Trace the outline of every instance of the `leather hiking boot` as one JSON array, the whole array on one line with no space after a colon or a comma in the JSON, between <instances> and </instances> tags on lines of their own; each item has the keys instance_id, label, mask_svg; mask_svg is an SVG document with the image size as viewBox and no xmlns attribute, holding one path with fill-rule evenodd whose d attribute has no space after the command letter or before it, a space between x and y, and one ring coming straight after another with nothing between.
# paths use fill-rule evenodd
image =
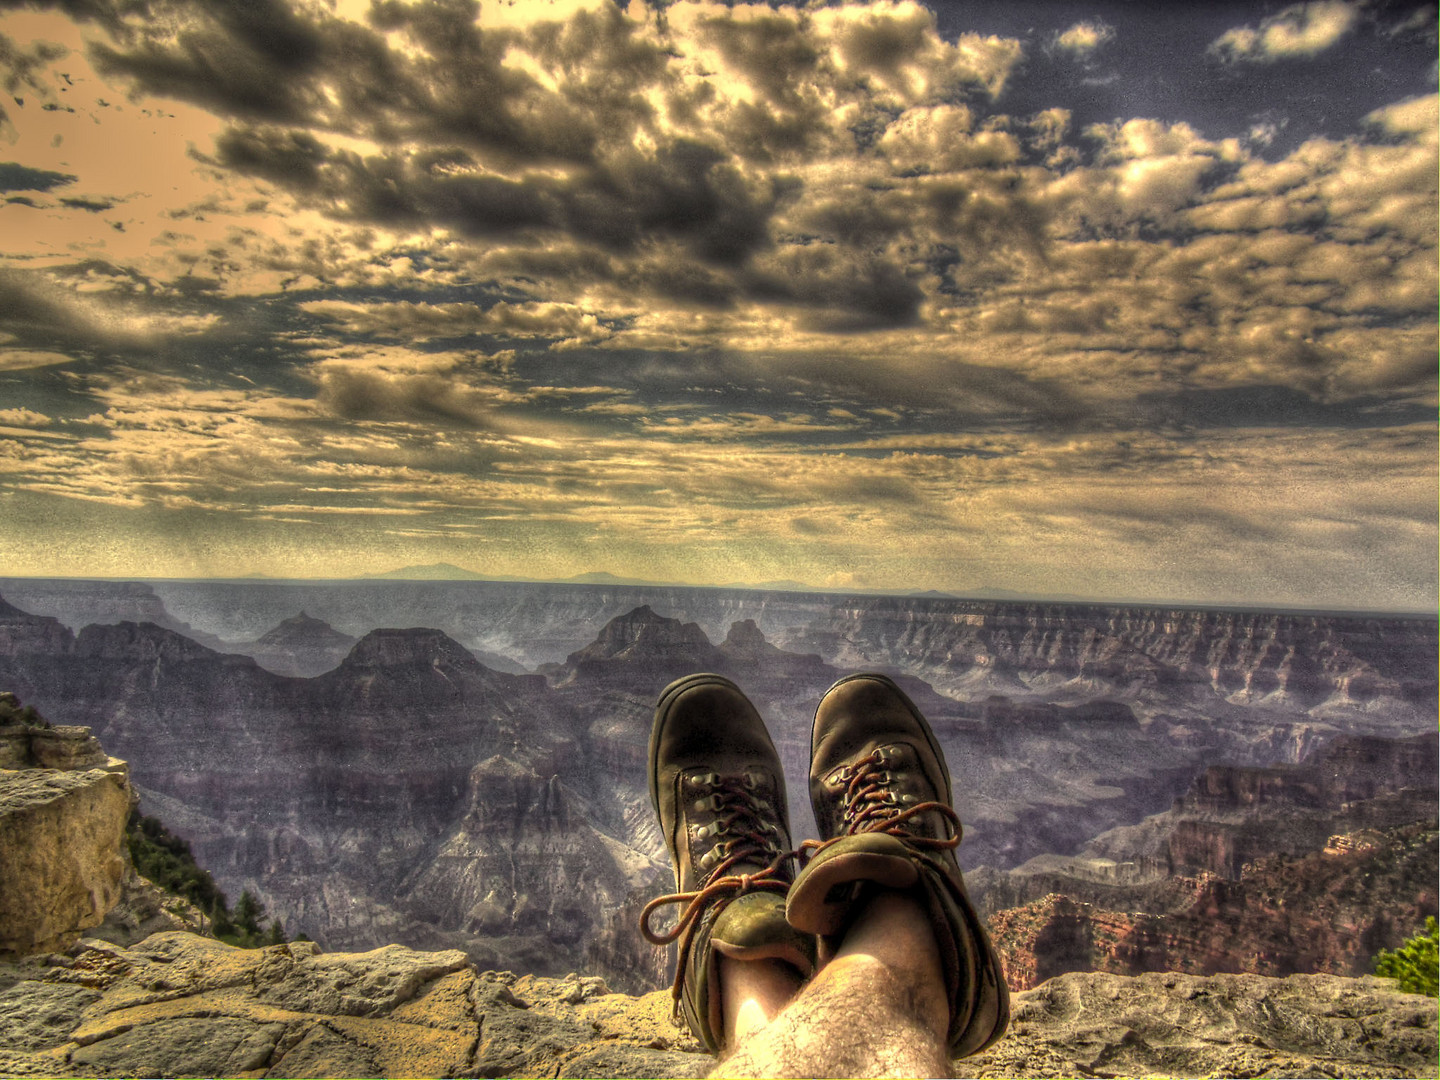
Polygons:
<instances>
[{"instance_id":1,"label":"leather hiking boot","mask_svg":"<svg viewBox=\"0 0 1440 1080\"><path fill-rule=\"evenodd\" d=\"M794 877L783 770L766 727L752 704L731 681L715 674L695 674L675 681L664 690L657 703L649 747L649 792L675 869L676 892L651 901L641 914L640 933L654 945L679 941L673 994L677 1016L712 1053L720 1051L723 1035L717 953L740 960L777 959L794 965L804 978L814 971L814 938L796 932L785 919L784 898ZM658 933L648 925L654 910L671 903L682 906L675 927Z\"/></svg>"},{"instance_id":2,"label":"leather hiking boot","mask_svg":"<svg viewBox=\"0 0 1440 1080\"><path fill-rule=\"evenodd\" d=\"M892 680L879 674L858 674L836 681L821 701L814 720L809 781L813 810L824 842L806 841L815 850L790 890L785 911L796 930L819 935L841 935L878 887L910 891L925 904L937 942L951 1015L948 1040L951 1057L964 1057L998 1040L1008 1024L1008 994L1000 962L968 897L954 852L960 841L961 825L952 805L951 779L942 753L925 718Z\"/></svg>"}]
</instances>

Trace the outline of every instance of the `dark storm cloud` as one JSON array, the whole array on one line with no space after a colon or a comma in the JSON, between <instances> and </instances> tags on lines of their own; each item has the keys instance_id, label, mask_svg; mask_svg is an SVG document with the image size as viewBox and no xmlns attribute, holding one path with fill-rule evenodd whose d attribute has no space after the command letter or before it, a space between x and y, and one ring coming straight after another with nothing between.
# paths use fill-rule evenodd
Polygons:
<instances>
[{"instance_id":1,"label":"dark storm cloud","mask_svg":"<svg viewBox=\"0 0 1440 1080\"><path fill-rule=\"evenodd\" d=\"M248 0L243 4L224 0L205 0L191 5L167 5L166 15L189 22L171 42L146 27L139 42L120 49L97 41L90 49L92 59L101 74L120 74L133 80L137 91L186 99L219 111L275 119L298 119L307 113L308 76L316 69L323 49L318 27L298 14L283 0Z\"/></svg>"},{"instance_id":2,"label":"dark storm cloud","mask_svg":"<svg viewBox=\"0 0 1440 1080\"><path fill-rule=\"evenodd\" d=\"M901 327L915 324L924 294L902 269L877 258L859 259L836 252L831 246L818 244L787 248L775 262L775 272L757 277L750 283L749 296L762 302L790 305L804 309L802 326L822 332L849 332Z\"/></svg>"},{"instance_id":3,"label":"dark storm cloud","mask_svg":"<svg viewBox=\"0 0 1440 1080\"><path fill-rule=\"evenodd\" d=\"M117 204L113 200L84 197L65 197L60 199L61 204L72 209L78 209L93 213L98 213L112 209Z\"/></svg>"},{"instance_id":4,"label":"dark storm cloud","mask_svg":"<svg viewBox=\"0 0 1440 1080\"><path fill-rule=\"evenodd\" d=\"M395 374L336 368L321 374L316 402L323 413L342 420L391 422L408 421L433 426L457 426L483 430L491 426L487 407L453 380L437 374Z\"/></svg>"},{"instance_id":5,"label":"dark storm cloud","mask_svg":"<svg viewBox=\"0 0 1440 1080\"><path fill-rule=\"evenodd\" d=\"M157 5L152 4L151 0L0 0L0 11L29 9L47 11L57 11L81 23L95 22L104 26L113 33L124 34L128 33L126 19L149 16Z\"/></svg>"},{"instance_id":6,"label":"dark storm cloud","mask_svg":"<svg viewBox=\"0 0 1440 1080\"><path fill-rule=\"evenodd\" d=\"M649 155L617 154L608 165L569 180L528 176L512 178L484 171L479 161L463 149L447 149L366 156L327 147L308 132L267 128L235 128L217 140L215 163L289 188L303 202L320 207L335 218L396 227L440 224L476 237L537 229L557 230L613 250L631 250L646 237L674 237L684 241L694 256L713 263L735 263L769 242L768 220L789 186L782 180L752 183L710 146L679 139Z\"/></svg>"},{"instance_id":7,"label":"dark storm cloud","mask_svg":"<svg viewBox=\"0 0 1440 1080\"><path fill-rule=\"evenodd\" d=\"M1422 423L1434 418L1434 409L1421 403L1391 402L1379 397L1367 396L1336 403L1325 403L1291 387L1271 385L1138 394L1131 415L1140 425L1192 429L1257 428L1380 428ZM1429 367L1429 382L1433 385L1435 377L1433 355ZM1418 370L1410 382L1422 384L1426 381Z\"/></svg>"},{"instance_id":8,"label":"dark storm cloud","mask_svg":"<svg viewBox=\"0 0 1440 1080\"><path fill-rule=\"evenodd\" d=\"M73 183L78 179L75 175L54 171L30 168L14 162L0 163L0 192L19 191L36 191L47 192L56 187Z\"/></svg>"}]
</instances>

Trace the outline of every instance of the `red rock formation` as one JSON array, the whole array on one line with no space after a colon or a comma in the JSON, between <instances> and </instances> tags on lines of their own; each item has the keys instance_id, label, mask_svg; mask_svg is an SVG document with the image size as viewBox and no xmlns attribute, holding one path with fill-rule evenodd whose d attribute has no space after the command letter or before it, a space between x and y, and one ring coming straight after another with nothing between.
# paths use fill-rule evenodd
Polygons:
<instances>
[{"instance_id":1,"label":"red rock formation","mask_svg":"<svg viewBox=\"0 0 1440 1080\"><path fill-rule=\"evenodd\" d=\"M1300 858L1274 856L1247 864L1236 881L1209 874L1174 878L1147 893L1148 912L1110 910L1057 894L994 914L987 922L1013 989L1027 989L1066 971L1100 971L1131 975L1151 971L1177 971L1195 974L1246 973L1280 976L1297 973L1366 974L1378 949L1397 947L1437 911L1437 831L1434 821L1359 836L1331 838L1325 849Z\"/></svg>"}]
</instances>

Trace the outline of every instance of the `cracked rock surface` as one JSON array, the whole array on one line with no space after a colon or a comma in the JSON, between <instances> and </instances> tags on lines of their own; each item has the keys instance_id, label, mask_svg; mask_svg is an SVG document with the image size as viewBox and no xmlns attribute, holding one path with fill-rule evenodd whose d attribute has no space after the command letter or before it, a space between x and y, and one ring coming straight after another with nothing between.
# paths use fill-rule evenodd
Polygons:
<instances>
[{"instance_id":1,"label":"cracked rock surface","mask_svg":"<svg viewBox=\"0 0 1440 1080\"><path fill-rule=\"evenodd\" d=\"M633 996L611 993L602 979L575 975L560 979L475 970L460 951L419 952L393 945L364 953L322 953L310 942L243 951L184 931L158 933L127 949L89 938L67 951L0 965L0 1076L329 1076L380 1077L504 1076L595 1077L703 1076L715 1063L671 1018L668 992ZM1435 1076L1436 1001L1395 991L1390 981L1318 975L1290 976L1148 974L1136 977L1074 972L1014 996L1011 1032L987 1052L956 1063L959 1076Z\"/></svg>"}]
</instances>

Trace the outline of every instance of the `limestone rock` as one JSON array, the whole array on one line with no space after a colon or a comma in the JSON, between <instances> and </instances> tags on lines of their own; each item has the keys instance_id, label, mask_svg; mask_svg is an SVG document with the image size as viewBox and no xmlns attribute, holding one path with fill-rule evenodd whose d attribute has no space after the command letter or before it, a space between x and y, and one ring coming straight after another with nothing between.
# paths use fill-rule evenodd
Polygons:
<instances>
[{"instance_id":1,"label":"limestone rock","mask_svg":"<svg viewBox=\"0 0 1440 1080\"><path fill-rule=\"evenodd\" d=\"M161 933L129 949L86 940L62 955L36 956L0 967L0 1074L18 1076L472 1076L625 1077L705 1075L715 1063L671 1017L668 991L634 997L612 993L602 979L572 974L561 979L475 970L460 952L421 953L394 946L359 954L324 954L308 942L245 951L184 932ZM1085 1075L1124 1076L1433 1076L1436 1057L1436 1001L1396 991L1392 982L1375 978L1149 975L1133 976L1066 974L1012 998L1014 1020L1008 1034L987 1052L956 1063L956 1074L963 1077Z\"/></svg>"},{"instance_id":2,"label":"limestone rock","mask_svg":"<svg viewBox=\"0 0 1440 1080\"><path fill-rule=\"evenodd\" d=\"M115 761L111 767L68 771L48 769L0 770L0 916L0 956L19 955L62 947L75 939L80 931L98 925L118 898L125 864L120 852L124 828L131 804L131 793L122 762Z\"/></svg>"},{"instance_id":3,"label":"limestone rock","mask_svg":"<svg viewBox=\"0 0 1440 1080\"><path fill-rule=\"evenodd\" d=\"M562 1076L699 1076L714 1064L669 1018L668 993L637 998L611 993L602 979L576 976L554 979L475 970L460 951L424 953L393 946L359 954L324 954L310 942L243 951L187 932L160 933L127 950L89 939L62 955L35 956L16 964L0 964L0 1074L20 1076L464 1076L512 1074Z\"/></svg>"},{"instance_id":4,"label":"limestone rock","mask_svg":"<svg viewBox=\"0 0 1440 1080\"><path fill-rule=\"evenodd\" d=\"M1154 972L1134 977L1072 972L1012 997L1012 1023L1006 1036L986 1052L955 1063L957 1077L1087 1076L1380 1077L1435 1075L1437 1048L1435 998L1398 993L1390 980L1297 974L1281 979L1252 975L1195 976Z\"/></svg>"}]
</instances>

